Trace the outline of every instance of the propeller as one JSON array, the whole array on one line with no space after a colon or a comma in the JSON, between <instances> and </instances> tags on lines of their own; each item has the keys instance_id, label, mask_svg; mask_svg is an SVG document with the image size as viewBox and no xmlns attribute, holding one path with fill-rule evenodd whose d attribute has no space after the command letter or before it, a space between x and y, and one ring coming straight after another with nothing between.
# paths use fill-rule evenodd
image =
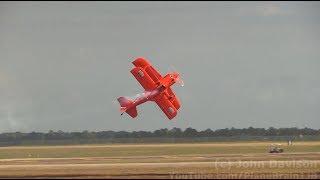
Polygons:
<instances>
[{"instance_id":1,"label":"propeller","mask_svg":"<svg viewBox=\"0 0 320 180\"><path fill-rule=\"evenodd\" d=\"M168 72L174 72L179 74L178 79L177 77L177 82L182 88L184 86L184 82L181 77L181 73L178 71L177 70L173 65L170 65L168 69Z\"/></svg>"},{"instance_id":2,"label":"propeller","mask_svg":"<svg viewBox=\"0 0 320 180\"><path fill-rule=\"evenodd\" d=\"M179 83L182 88L184 86L184 82L181 78L181 75L179 75L178 79L177 83L178 81L178 85Z\"/></svg>"}]
</instances>

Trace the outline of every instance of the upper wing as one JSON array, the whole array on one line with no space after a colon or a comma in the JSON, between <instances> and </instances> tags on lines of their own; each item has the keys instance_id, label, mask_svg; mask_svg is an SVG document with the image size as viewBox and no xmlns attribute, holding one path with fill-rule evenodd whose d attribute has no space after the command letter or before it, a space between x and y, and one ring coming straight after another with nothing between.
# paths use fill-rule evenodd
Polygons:
<instances>
[{"instance_id":1,"label":"upper wing","mask_svg":"<svg viewBox=\"0 0 320 180\"><path fill-rule=\"evenodd\" d=\"M131 72L133 75L138 81L146 91L150 91L156 88L157 87L156 84L144 69L140 67L136 67L132 69Z\"/></svg>"},{"instance_id":2,"label":"upper wing","mask_svg":"<svg viewBox=\"0 0 320 180\"><path fill-rule=\"evenodd\" d=\"M157 83L161 78L162 80L162 77L160 73L150 65L151 66L146 67L145 70L151 78L152 78L155 83Z\"/></svg>"},{"instance_id":3,"label":"upper wing","mask_svg":"<svg viewBox=\"0 0 320 180\"><path fill-rule=\"evenodd\" d=\"M146 90L152 90L157 87L157 85L158 81L162 78L161 74L155 69L152 66L146 59L141 58L137 58L136 60L132 62L136 67L131 70L131 72L138 81L143 87Z\"/></svg>"},{"instance_id":4,"label":"upper wing","mask_svg":"<svg viewBox=\"0 0 320 180\"><path fill-rule=\"evenodd\" d=\"M174 118L177 114L177 111L180 107L180 103L178 99L175 95L171 89L172 88L169 88L165 91L166 92L161 94L156 97L155 96L155 101L157 104L166 115L169 119L170 119Z\"/></svg>"}]
</instances>

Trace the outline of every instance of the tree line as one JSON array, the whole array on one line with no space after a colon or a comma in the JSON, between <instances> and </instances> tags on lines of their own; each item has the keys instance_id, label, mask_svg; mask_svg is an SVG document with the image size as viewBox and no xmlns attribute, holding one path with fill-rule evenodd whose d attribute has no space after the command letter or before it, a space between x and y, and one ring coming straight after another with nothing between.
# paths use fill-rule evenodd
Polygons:
<instances>
[{"instance_id":1,"label":"tree line","mask_svg":"<svg viewBox=\"0 0 320 180\"><path fill-rule=\"evenodd\" d=\"M214 130L208 129L199 131L190 127L184 130L177 128L168 129L166 128L153 131L133 131L129 132L125 131L104 131L94 132L88 131L76 132L50 131L46 133L39 132L21 133L23 132L3 133L0 134L0 142L20 141L29 140L40 140L44 141L49 140L68 140L81 139L85 140L96 139L105 139L128 138L185 138L208 137L223 137L246 136L290 136L295 137L307 135L308 136L320 136L320 129L302 128L275 128L271 127L267 129L263 128L254 128L252 127L240 129L234 128L229 128Z\"/></svg>"}]
</instances>

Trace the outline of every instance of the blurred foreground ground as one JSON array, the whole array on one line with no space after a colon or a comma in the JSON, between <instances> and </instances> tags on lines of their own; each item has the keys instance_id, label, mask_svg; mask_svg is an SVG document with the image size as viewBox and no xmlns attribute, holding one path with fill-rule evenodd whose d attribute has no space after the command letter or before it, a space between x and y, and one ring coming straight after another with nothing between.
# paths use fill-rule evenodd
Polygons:
<instances>
[{"instance_id":1,"label":"blurred foreground ground","mask_svg":"<svg viewBox=\"0 0 320 180\"><path fill-rule=\"evenodd\" d=\"M67 178L295 178L293 179L302 178L320 179L320 142L301 142L288 146L282 142L285 153L277 154L269 154L268 149L270 144L276 142L241 142L239 143L209 143L187 144L125 144L103 145L56 146L27 146L5 147L0 147L0 178L22 178L26 177L33 178L37 178L41 177L48 178L62 177Z\"/></svg>"}]
</instances>

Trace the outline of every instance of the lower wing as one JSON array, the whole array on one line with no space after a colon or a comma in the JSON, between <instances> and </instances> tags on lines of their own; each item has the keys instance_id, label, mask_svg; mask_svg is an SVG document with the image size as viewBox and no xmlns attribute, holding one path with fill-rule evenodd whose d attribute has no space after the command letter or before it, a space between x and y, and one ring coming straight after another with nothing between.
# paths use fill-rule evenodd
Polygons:
<instances>
[{"instance_id":1,"label":"lower wing","mask_svg":"<svg viewBox=\"0 0 320 180\"><path fill-rule=\"evenodd\" d=\"M174 118L177 114L177 109L173 103L171 102L174 102L175 98L173 99L169 97L163 93L161 94L156 97L155 96L155 101L157 104L170 120Z\"/></svg>"}]
</instances>

